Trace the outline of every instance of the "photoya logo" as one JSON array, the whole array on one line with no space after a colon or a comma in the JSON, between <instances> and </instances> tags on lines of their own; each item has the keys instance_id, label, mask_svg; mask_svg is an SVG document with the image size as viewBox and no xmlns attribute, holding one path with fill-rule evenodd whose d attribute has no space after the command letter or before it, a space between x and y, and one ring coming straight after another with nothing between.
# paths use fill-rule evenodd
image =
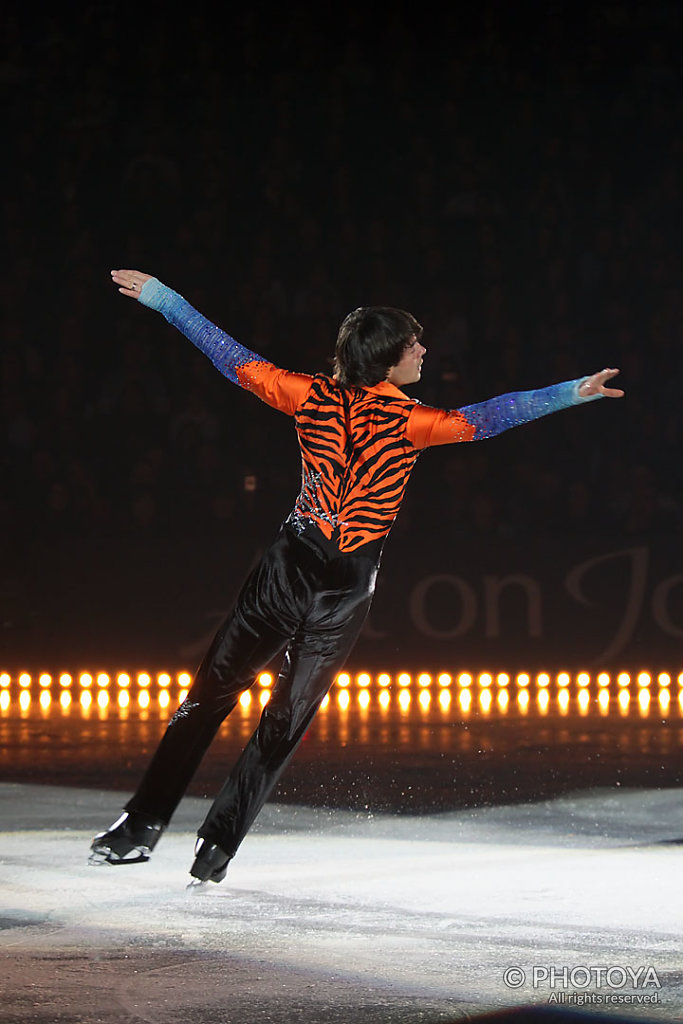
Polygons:
<instances>
[{"instance_id":1,"label":"photoya logo","mask_svg":"<svg viewBox=\"0 0 683 1024\"><path fill-rule=\"evenodd\" d=\"M565 967L533 965L528 971L518 966L509 967L504 971L503 980L507 988L516 989L529 985L535 989L544 988L567 991L594 989L619 990L640 990L657 991L662 988L654 966L642 966L636 967L615 965L611 966L591 966L579 965L572 967Z\"/></svg>"}]
</instances>

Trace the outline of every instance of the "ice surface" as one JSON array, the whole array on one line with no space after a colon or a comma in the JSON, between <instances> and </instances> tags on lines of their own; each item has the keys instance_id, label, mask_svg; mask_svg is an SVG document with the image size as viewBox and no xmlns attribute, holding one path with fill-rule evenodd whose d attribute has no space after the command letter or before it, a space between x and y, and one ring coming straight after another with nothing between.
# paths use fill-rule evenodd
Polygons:
<instances>
[{"instance_id":1,"label":"ice surface","mask_svg":"<svg viewBox=\"0 0 683 1024\"><path fill-rule=\"evenodd\" d=\"M3 1021L181 1022L322 1021L456 1021L519 1005L556 1006L551 997L589 992L603 1000L589 1011L627 1020L683 1020L683 965L681 941L683 803L681 790L596 791L537 803L407 817L268 804L221 884L187 891L196 829L206 810L205 801L188 797L147 865L89 867L86 854L93 834L116 818L124 796L115 793L17 784L0 785L0 919L5 993ZM649 985L598 983L597 969L612 967L649 974ZM616 994L654 998L656 1002L605 1005L604 996ZM528 980L517 989L505 986L504 971L521 966ZM532 984L533 967L553 969L555 978ZM587 987L579 967L592 973Z\"/></svg>"}]
</instances>

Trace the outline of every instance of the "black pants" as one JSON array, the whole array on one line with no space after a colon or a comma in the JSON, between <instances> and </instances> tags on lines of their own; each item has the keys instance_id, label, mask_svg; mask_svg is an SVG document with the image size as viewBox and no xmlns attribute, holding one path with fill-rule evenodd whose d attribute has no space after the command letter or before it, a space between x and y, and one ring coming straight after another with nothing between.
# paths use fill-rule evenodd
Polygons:
<instances>
[{"instance_id":1,"label":"black pants","mask_svg":"<svg viewBox=\"0 0 683 1024\"><path fill-rule=\"evenodd\" d=\"M286 525L243 586L235 607L214 638L184 702L173 717L135 795L126 806L126 811L140 810L168 823L223 719L235 706L241 693L253 684L258 673L278 654L285 651L282 669L255 731L216 798L198 834L233 856L295 750L354 644L371 604L377 571L377 558L366 553L332 557L307 538L298 536Z\"/></svg>"}]
</instances>

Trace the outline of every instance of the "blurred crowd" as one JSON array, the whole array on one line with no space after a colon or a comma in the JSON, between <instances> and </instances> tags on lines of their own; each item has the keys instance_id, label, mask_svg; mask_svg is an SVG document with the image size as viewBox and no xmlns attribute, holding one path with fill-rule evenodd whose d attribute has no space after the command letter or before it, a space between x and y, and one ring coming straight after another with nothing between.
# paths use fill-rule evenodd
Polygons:
<instances>
[{"instance_id":1,"label":"blurred crowd","mask_svg":"<svg viewBox=\"0 0 683 1024\"><path fill-rule=\"evenodd\" d=\"M263 539L287 513L298 491L298 456L292 423L231 385L159 316L118 295L108 279L112 267L131 267L157 275L250 348L293 370L327 373L340 320L356 305L385 304L409 309L424 325L427 354L422 382L409 392L428 404L456 407L618 365L628 398L565 412L488 442L427 452L419 461L396 529L473 536L612 534L637 538L681 531L683 486L679 453L681 344L681 85L678 4L551 3L533 24L515 24L515 4L446 5L435 22L396 4L389 13L335 9L332 21L299 2L275 12L257 3L226 16L220 27L198 8L181 18L146 16L133 33L110 4L90 4L77 25L53 15L7 14L0 70L7 148L2 204L8 258L2 280L0 519L5 546L14 553L33 540L154 535L182 539L234 531Z\"/></svg>"}]
</instances>

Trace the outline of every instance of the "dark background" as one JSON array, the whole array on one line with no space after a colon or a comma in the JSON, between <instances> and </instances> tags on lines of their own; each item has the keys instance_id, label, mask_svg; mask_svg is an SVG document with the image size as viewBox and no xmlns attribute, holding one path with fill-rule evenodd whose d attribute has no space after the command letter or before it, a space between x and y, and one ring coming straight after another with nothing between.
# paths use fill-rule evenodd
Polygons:
<instances>
[{"instance_id":1,"label":"dark background","mask_svg":"<svg viewBox=\"0 0 683 1024\"><path fill-rule=\"evenodd\" d=\"M195 632L226 610L243 573L290 509L298 489L298 456L292 423L231 385L159 316L119 296L108 279L111 267L133 267L159 276L249 347L292 370L326 371L340 320L354 306L377 303L408 307L424 325L427 351L423 381L410 392L429 403L453 407L619 365L628 398L559 414L483 444L428 452L419 462L384 559L392 584L379 594L378 616L389 640L374 651L404 653L390 627L411 639L393 599L411 590L420 570L476 573L481 550L495 554L501 567L521 572L527 550L534 573L571 548L573 563L614 550L654 550L669 575L680 571L683 480L679 455L681 339L681 7L676 3L550 3L531 17L531 4L448 4L438 13L423 5L266 5L171 8L86 4L75 17L12 5L5 11L0 62L4 147L0 459L0 653L5 666L97 653L179 658L177 624L193 615ZM606 644L577 634L570 645L576 659L594 658ZM637 657L658 657L657 632L642 637ZM603 592L590 629L599 633L610 595ZM435 620L452 621L447 592ZM614 602L623 600L623 582L615 579Z\"/></svg>"}]
</instances>

